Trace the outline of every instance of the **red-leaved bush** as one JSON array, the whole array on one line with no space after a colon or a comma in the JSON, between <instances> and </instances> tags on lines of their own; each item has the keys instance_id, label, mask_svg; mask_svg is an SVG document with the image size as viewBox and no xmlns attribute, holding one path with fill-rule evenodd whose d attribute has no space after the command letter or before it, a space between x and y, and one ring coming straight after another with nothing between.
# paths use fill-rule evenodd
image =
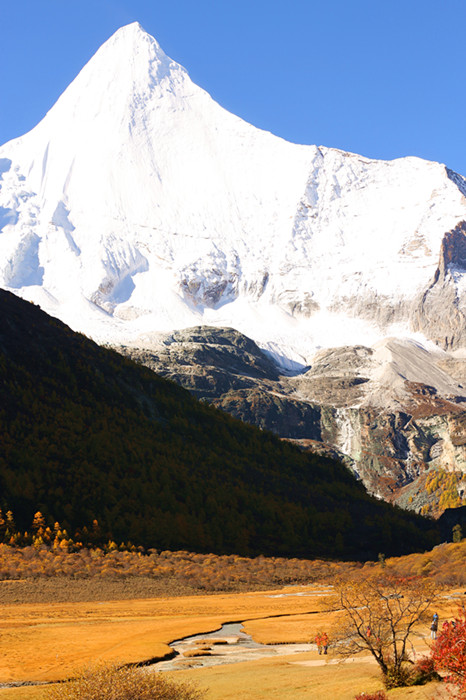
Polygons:
<instances>
[{"instance_id":1,"label":"red-leaved bush","mask_svg":"<svg viewBox=\"0 0 466 700\"><path fill-rule=\"evenodd\" d=\"M362 692L355 696L355 700L387 700L387 696L384 690L380 690L375 692L369 693Z\"/></svg>"},{"instance_id":2,"label":"red-leaved bush","mask_svg":"<svg viewBox=\"0 0 466 700\"><path fill-rule=\"evenodd\" d=\"M432 656L436 670L447 672L445 679L456 686L459 692L459 697L466 698L466 610L460 609L458 614L454 621L448 621L443 624L442 629L432 648Z\"/></svg>"},{"instance_id":3,"label":"red-leaved bush","mask_svg":"<svg viewBox=\"0 0 466 700\"><path fill-rule=\"evenodd\" d=\"M414 670L427 675L431 674L435 671L434 660L430 657L424 656L419 658L416 662L414 666Z\"/></svg>"},{"instance_id":4,"label":"red-leaved bush","mask_svg":"<svg viewBox=\"0 0 466 700\"><path fill-rule=\"evenodd\" d=\"M438 674L435 668L435 664L433 658L430 656L423 656L416 661L409 673L409 681L408 685L422 685L433 680L441 680L441 678Z\"/></svg>"}]
</instances>

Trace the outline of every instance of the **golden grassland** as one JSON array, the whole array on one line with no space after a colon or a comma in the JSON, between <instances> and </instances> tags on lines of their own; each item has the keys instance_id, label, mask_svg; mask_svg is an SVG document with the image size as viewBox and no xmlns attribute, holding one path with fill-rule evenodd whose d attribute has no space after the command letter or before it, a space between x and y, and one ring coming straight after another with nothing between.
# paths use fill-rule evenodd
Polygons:
<instances>
[{"instance_id":1,"label":"golden grassland","mask_svg":"<svg viewBox=\"0 0 466 700\"><path fill-rule=\"evenodd\" d=\"M297 596L274 598L270 592L254 592L250 593L186 596L93 603L53 603L0 605L0 682L57 680L69 677L80 667L97 659L127 663L162 657L170 652L168 642L193 634L214 631L226 622L300 613L312 613L321 607L323 599ZM312 623L309 622L308 641L312 632Z\"/></svg>"},{"instance_id":2,"label":"golden grassland","mask_svg":"<svg viewBox=\"0 0 466 700\"><path fill-rule=\"evenodd\" d=\"M353 700L356 694L362 692L374 692L383 688L380 674L375 663L369 660L362 660L351 664L345 663L325 663L320 666L317 658L313 658L312 653L300 655L301 661L296 663L296 656L282 656L277 659L260 659L256 661L187 671L178 671L173 677L181 681L192 680L199 688L207 690L207 700L242 700ZM431 700L445 697L445 689L441 683L430 683L425 686L397 689L386 692L389 700Z\"/></svg>"},{"instance_id":3,"label":"golden grassland","mask_svg":"<svg viewBox=\"0 0 466 700\"><path fill-rule=\"evenodd\" d=\"M374 692L383 688L377 667L371 662L338 665L308 666L295 664L293 658L279 657L279 659L260 659L256 661L188 671L178 671L170 676L175 681L192 681L201 689L206 691L206 700L303 700L353 700L356 694L362 692ZM448 700L447 690L442 683L433 682L423 686L395 689L387 692L388 700ZM0 690L0 698L7 700L45 700L47 690L42 686L35 686Z\"/></svg>"},{"instance_id":4,"label":"golden grassland","mask_svg":"<svg viewBox=\"0 0 466 700\"><path fill-rule=\"evenodd\" d=\"M338 627L338 612L330 612L332 605L325 587L338 571L350 571L352 575L361 575L378 565L335 565L296 561L289 563L294 581L298 570L306 570L313 584L272 587L279 577L286 578L286 560L225 558L177 553L166 567L166 575L148 576L146 571L142 575L112 576L116 556L99 564L101 574L78 578L37 575L35 579L0 581L0 683L55 681L72 677L80 668L98 660L125 663L139 662L169 654L169 642L193 634L214 631L226 622L241 621L256 642L269 643L311 642L317 630L331 631ZM207 668L194 668L173 673L174 679L191 680L208 690L206 698L267 698L331 700L352 700L357 692L382 689L382 681L377 666L369 659L358 659L353 663L339 663L330 655L325 660L312 651L298 655L276 657ZM446 590L436 609L441 619L452 618L460 601L466 599L462 586L466 581L466 540L456 544L442 545L431 552L386 561L387 569L404 575L423 573L451 587L446 598ZM392 690L387 697L417 699L439 697L445 692L442 684L431 683L426 686ZM218 582L233 568L236 572L236 592L205 592L205 575L216 570ZM0 698L41 700L44 696L44 685L0 689ZM416 646L418 654L428 650L428 630L420 628ZM270 585L270 590L245 590L240 570L246 571L253 587ZM206 569L202 576L191 574L197 567ZM8 552L2 549L1 556L7 558Z\"/></svg>"},{"instance_id":5,"label":"golden grassland","mask_svg":"<svg viewBox=\"0 0 466 700\"><path fill-rule=\"evenodd\" d=\"M276 597L278 591L194 596L99 603L23 604L0 606L0 680L32 680L43 681L69 677L80 667L94 660L138 661L169 651L166 642L198 632L206 632L217 628L225 621L245 620L245 630L262 643L279 643L309 641L318 629L330 629L338 623L338 613L326 612L329 599L319 595ZM378 668L371 660L363 659L352 664L336 663L331 655L325 661L313 651L303 654L187 671L177 671L172 677L182 680L194 680L199 687L208 689L207 698L297 698L351 700L357 692L376 690L382 687ZM44 695L44 687L28 687L0 690L0 698L40 700ZM402 689L388 693L390 698L432 698L439 684L430 684L426 687ZM453 616L459 598L443 598L437 609L441 619ZM321 586L283 588L279 593L312 593L321 590ZM421 637L415 642L419 654L428 649L425 639L428 630L420 629Z\"/></svg>"}]
</instances>

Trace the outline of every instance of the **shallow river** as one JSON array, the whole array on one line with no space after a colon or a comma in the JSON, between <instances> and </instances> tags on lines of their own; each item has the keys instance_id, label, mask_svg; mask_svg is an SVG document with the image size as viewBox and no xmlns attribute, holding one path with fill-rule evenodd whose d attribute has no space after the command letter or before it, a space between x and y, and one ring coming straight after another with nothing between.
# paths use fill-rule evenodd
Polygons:
<instances>
[{"instance_id":1,"label":"shallow river","mask_svg":"<svg viewBox=\"0 0 466 700\"><path fill-rule=\"evenodd\" d=\"M230 623L224 625L218 630L214 632L192 636L173 642L170 646L177 654L176 658L154 664L150 667L159 670L179 670L189 668L202 667L246 661L264 657L306 652L317 648L313 643L265 645L256 642L242 630L242 623Z\"/></svg>"}]
</instances>

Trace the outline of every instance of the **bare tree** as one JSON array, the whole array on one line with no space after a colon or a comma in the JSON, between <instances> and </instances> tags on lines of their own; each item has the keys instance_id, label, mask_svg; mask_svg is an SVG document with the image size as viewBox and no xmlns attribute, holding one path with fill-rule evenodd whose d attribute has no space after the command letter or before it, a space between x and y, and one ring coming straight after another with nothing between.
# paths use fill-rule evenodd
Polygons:
<instances>
[{"instance_id":1,"label":"bare tree","mask_svg":"<svg viewBox=\"0 0 466 700\"><path fill-rule=\"evenodd\" d=\"M406 663L412 663L412 638L419 623L427 621L429 610L438 596L435 585L426 579L414 578L398 578L388 575L371 576L363 580L339 580L335 587L339 602L344 618L336 636L339 642L336 646L337 653L347 657L362 652L370 652L380 667L387 687L405 686L409 675Z\"/></svg>"}]
</instances>

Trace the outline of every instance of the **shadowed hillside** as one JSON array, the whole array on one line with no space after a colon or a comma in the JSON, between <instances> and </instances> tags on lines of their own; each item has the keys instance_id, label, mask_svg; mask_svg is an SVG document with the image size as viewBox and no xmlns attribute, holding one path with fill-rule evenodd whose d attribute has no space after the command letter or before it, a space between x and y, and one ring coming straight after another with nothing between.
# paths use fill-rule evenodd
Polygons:
<instances>
[{"instance_id":1,"label":"shadowed hillside","mask_svg":"<svg viewBox=\"0 0 466 700\"><path fill-rule=\"evenodd\" d=\"M433 522L394 508L367 495L362 485L339 463L326 458L305 454L267 432L244 424L194 399L188 392L114 352L101 348L34 306L0 290L0 438L2 446L0 457L1 506L13 510L19 527L28 528L35 510L41 510L50 522L56 519L71 531L97 519L105 536L151 547L252 555L260 554L309 557L374 558L378 553L401 554L430 547L440 540Z\"/></svg>"}]
</instances>

